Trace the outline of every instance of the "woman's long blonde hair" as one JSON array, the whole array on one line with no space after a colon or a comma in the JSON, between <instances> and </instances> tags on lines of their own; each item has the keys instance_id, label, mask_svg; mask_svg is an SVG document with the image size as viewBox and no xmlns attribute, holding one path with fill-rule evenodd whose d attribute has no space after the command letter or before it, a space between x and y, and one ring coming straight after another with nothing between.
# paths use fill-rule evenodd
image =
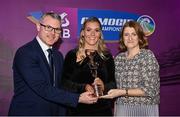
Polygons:
<instances>
[{"instance_id":1,"label":"woman's long blonde hair","mask_svg":"<svg viewBox=\"0 0 180 117\"><path fill-rule=\"evenodd\" d=\"M97 53L99 54L102 59L105 59L106 58L105 55L106 54L108 50L104 41L102 31L102 27L100 21L99 22L98 18L94 17L91 17L85 20L81 29L79 41L78 45L78 49L77 54L80 54L81 52L81 50L83 50L85 46L85 41L84 37L83 32L85 28L87 23L90 22L97 22L99 24L100 30L101 35L99 40L98 41Z\"/></svg>"}]
</instances>

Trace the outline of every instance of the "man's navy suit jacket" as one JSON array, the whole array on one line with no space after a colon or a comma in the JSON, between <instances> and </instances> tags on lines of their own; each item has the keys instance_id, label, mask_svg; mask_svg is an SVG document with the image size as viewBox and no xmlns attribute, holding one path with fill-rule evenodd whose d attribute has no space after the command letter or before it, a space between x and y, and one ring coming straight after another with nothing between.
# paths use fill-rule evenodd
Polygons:
<instances>
[{"instance_id":1,"label":"man's navy suit jacket","mask_svg":"<svg viewBox=\"0 0 180 117\"><path fill-rule=\"evenodd\" d=\"M53 107L58 107L58 111L55 115L65 115L65 110L66 106L75 107L77 106L78 102L79 94L70 93L60 89L60 82L62 71L63 61L63 57L61 53L57 50L53 50L54 57L55 71L56 75L55 79L56 87L52 86L49 66L46 58L36 38L35 39L23 46L18 49L15 55L13 63L13 67L14 89L14 94L10 107L9 111L9 115L53 115L52 112Z\"/></svg>"}]
</instances>

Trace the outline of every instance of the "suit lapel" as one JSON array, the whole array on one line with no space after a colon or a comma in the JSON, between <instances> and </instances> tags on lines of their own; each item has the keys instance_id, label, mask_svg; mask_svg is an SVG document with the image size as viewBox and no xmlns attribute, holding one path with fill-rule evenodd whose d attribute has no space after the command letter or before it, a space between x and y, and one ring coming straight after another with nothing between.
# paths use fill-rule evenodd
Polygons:
<instances>
[{"instance_id":1,"label":"suit lapel","mask_svg":"<svg viewBox=\"0 0 180 117\"><path fill-rule=\"evenodd\" d=\"M36 41L36 37L33 41L34 45L35 50L36 48L37 54L39 54L42 59L42 60L44 64L41 66L45 66L41 69L43 69L45 74L48 76L50 76L50 70L48 62L45 55L44 54L44 53L39 44L37 40Z\"/></svg>"},{"instance_id":2,"label":"suit lapel","mask_svg":"<svg viewBox=\"0 0 180 117\"><path fill-rule=\"evenodd\" d=\"M37 54L39 54L42 59L42 60L44 64L42 66L44 67L41 69L45 70L42 72L44 72L46 76L48 76L50 82L52 80L51 75L50 68L47 60L45 55L44 54L44 53L39 44L37 40L35 39L33 40L34 46L35 50L36 48ZM59 54L55 48L53 48L53 56L54 56L53 58L55 70L55 80L54 78L55 82L55 84L57 87L60 79L61 73L61 68L62 70L61 65L62 67L61 62L64 62L60 60L62 59L59 59L59 55L57 54Z\"/></svg>"}]
</instances>

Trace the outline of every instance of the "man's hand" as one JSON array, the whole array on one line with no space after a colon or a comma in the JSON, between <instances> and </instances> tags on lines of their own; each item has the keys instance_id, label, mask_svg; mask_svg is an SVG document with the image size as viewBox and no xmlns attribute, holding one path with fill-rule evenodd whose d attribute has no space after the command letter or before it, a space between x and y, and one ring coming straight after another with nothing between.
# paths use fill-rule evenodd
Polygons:
<instances>
[{"instance_id":1,"label":"man's hand","mask_svg":"<svg viewBox=\"0 0 180 117\"><path fill-rule=\"evenodd\" d=\"M93 97L93 92L85 92L81 94L80 95L78 103L79 101L79 103L90 104L96 103L98 99L97 97Z\"/></svg>"}]
</instances>

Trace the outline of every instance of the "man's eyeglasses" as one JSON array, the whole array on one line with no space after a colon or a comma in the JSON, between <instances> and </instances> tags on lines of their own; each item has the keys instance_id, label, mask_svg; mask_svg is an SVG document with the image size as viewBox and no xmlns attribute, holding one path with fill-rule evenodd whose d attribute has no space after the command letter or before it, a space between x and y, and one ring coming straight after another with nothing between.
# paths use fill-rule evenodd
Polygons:
<instances>
[{"instance_id":1,"label":"man's eyeglasses","mask_svg":"<svg viewBox=\"0 0 180 117\"><path fill-rule=\"evenodd\" d=\"M46 31L50 32L54 30L54 32L60 34L61 32L61 28L53 28L52 26L46 25L40 23L40 25L44 27Z\"/></svg>"}]
</instances>

